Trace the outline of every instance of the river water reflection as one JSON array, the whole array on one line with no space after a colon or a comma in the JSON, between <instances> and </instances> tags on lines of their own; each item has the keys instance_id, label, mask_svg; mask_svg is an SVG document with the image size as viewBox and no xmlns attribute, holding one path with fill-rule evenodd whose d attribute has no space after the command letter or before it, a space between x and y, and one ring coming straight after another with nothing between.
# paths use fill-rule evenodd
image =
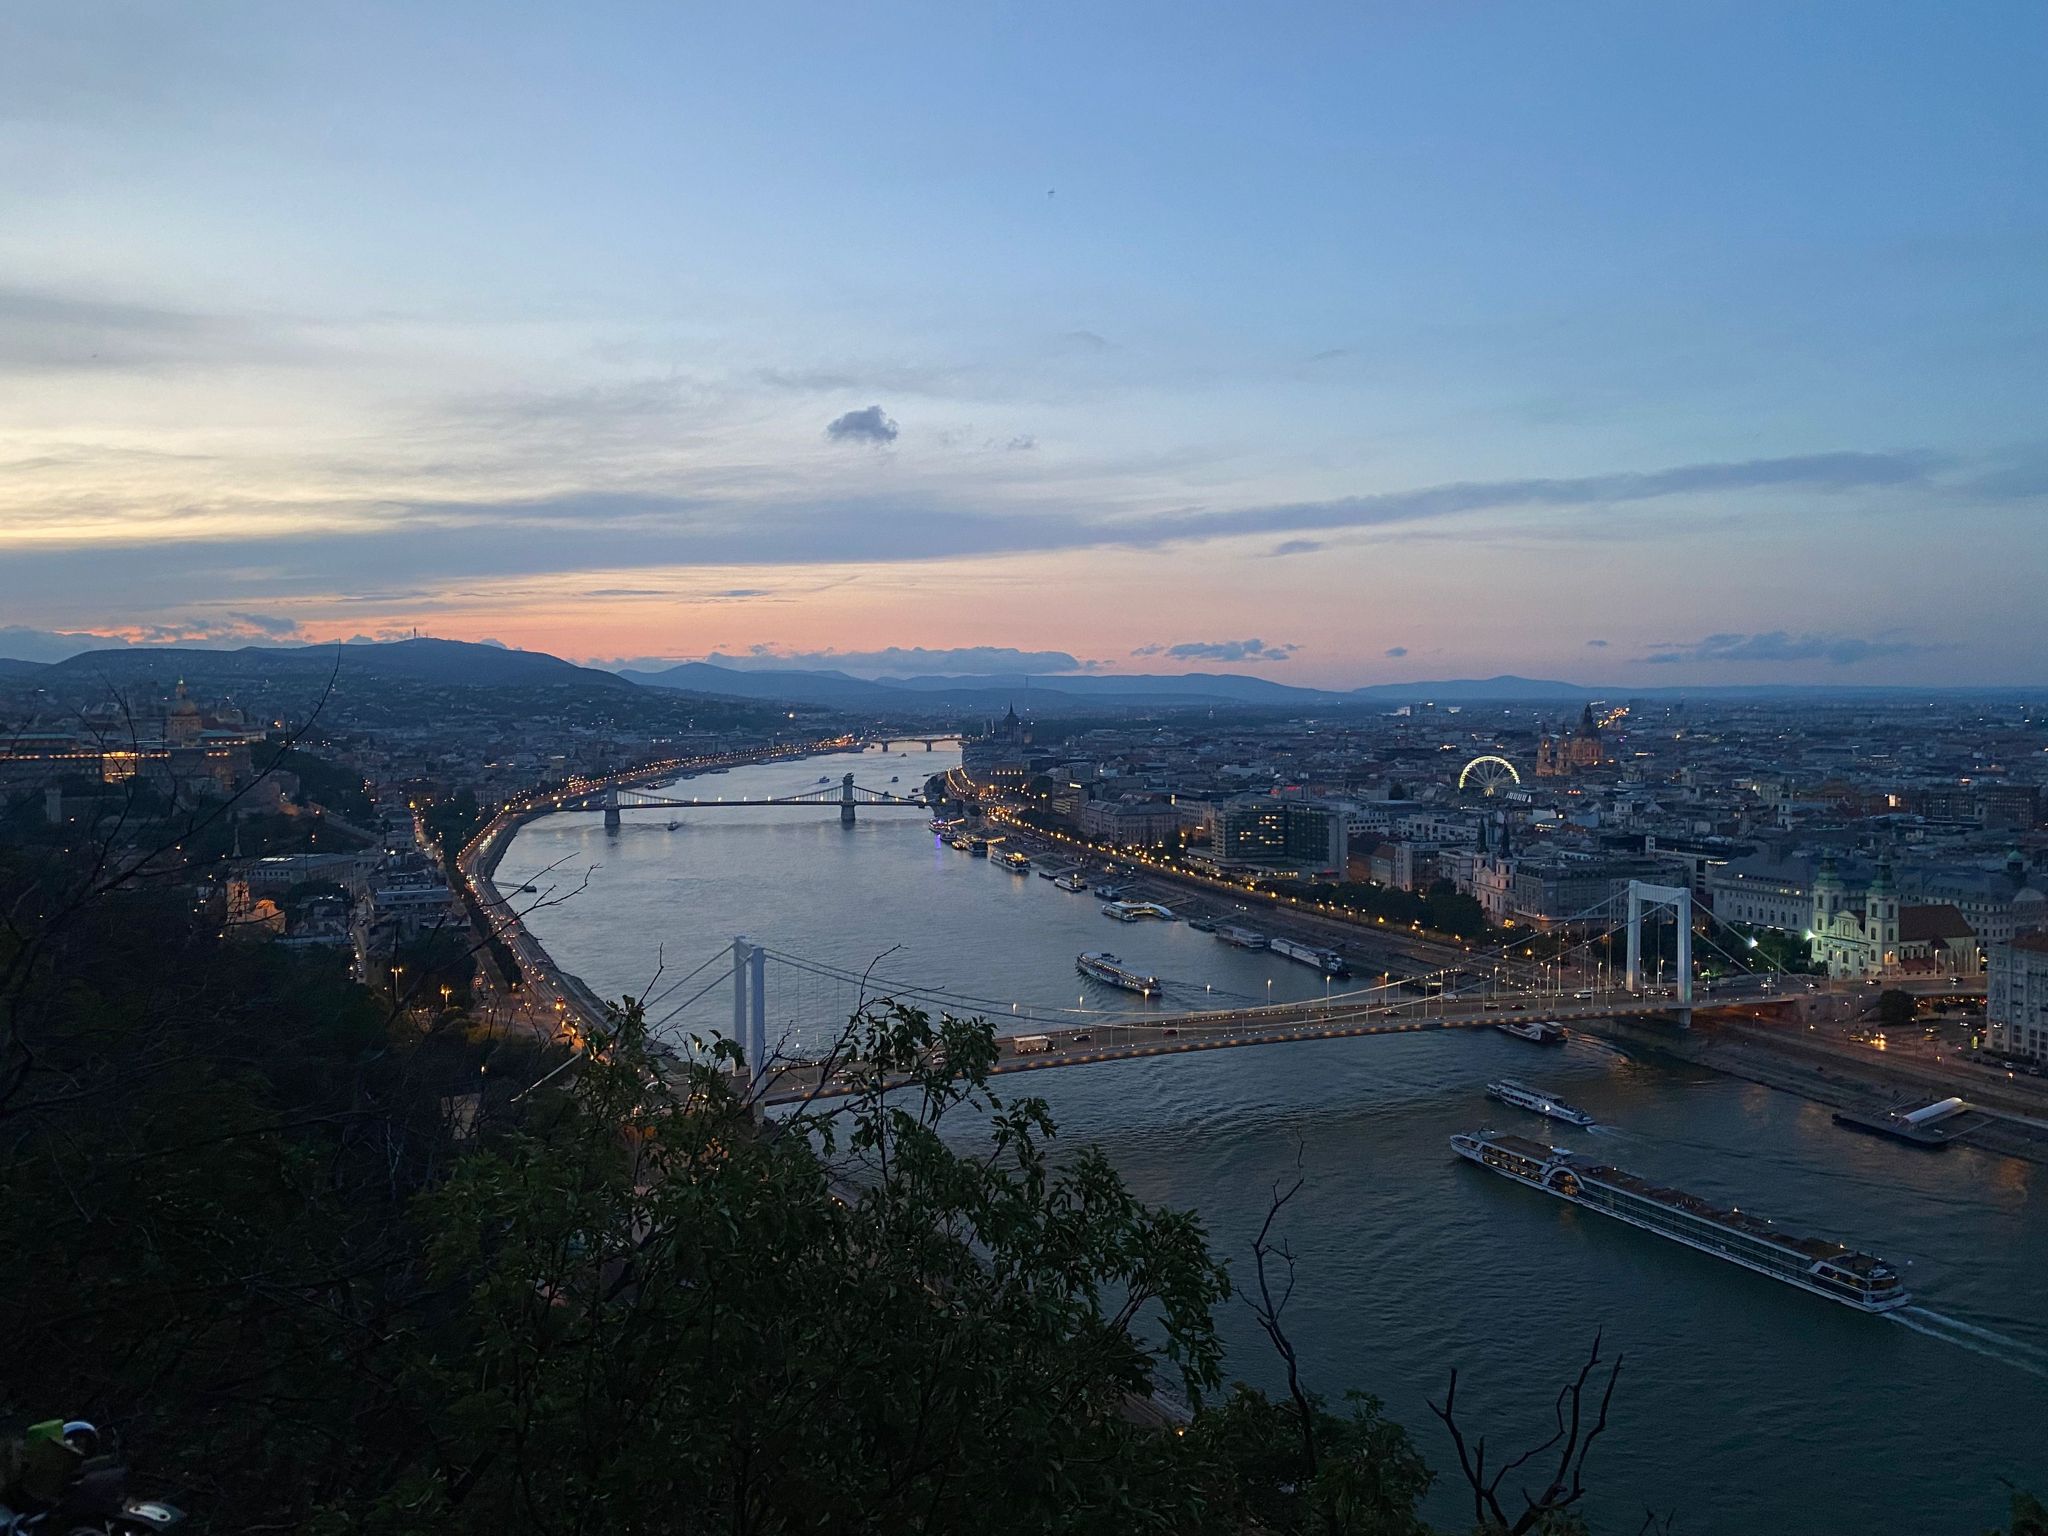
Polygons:
<instances>
[{"instance_id":1,"label":"river water reflection","mask_svg":"<svg viewBox=\"0 0 2048 1536\"><path fill-rule=\"evenodd\" d=\"M1496 1447L1545 1438L1551 1397L1598 1329L1624 1366L1611 1428L1590 1463L1594 1529L1635 1532L1646 1507L1678 1510L1683 1533L1977 1532L2003 1516L2001 1476L2048 1491L2048 1226L2039 1167L1957 1148L1936 1155L1836 1129L1825 1110L1787 1094L1583 1039L1549 1053L1485 1030L1229 1051L1035 1074L1003 1085L1044 1095L1068 1140L1100 1143L1143 1198L1195 1208L1239 1272L1273 1186L1300 1162L1308 1183L1287 1214L1301 1287L1288 1317L1312 1385L1334 1399L1351 1386L1374 1391L1444 1471L1452 1452L1424 1405L1457 1363L1461 1395ZM758 809L635 814L612 836L594 814L551 817L522 830L501 867L506 886L591 871L588 891L534 915L533 930L556 958L608 997L665 987L743 932L778 952L983 999L987 1010L1126 1009L1131 999L1085 985L1072 968L1077 950L1109 948L1169 981L1169 1004L1321 996L1324 982L1305 966L1229 948L1181 924L1113 924L1095 901L946 849L913 811L865 811L849 830L829 810ZM1619 1165L1905 1262L1920 1305L1898 1319L1868 1318L1500 1180L1451 1157L1446 1137L1488 1122L1534 1134L1544 1124L1483 1100L1483 1083L1506 1072L1550 1086L1603 1122L1592 1134L1555 1129ZM769 765L689 781L678 795L791 794L853 768L861 784L909 791L956 756L911 751ZM846 983L778 968L769 990L775 1023L822 1022L857 995ZM1270 1386L1278 1372L1240 1303L1224 1312L1234 1373ZM729 1020L730 993L718 985L676 1023L711 1029ZM1441 1483L1430 1513L1459 1530L1470 1511ZM717 964L669 996L671 1005L715 979Z\"/></svg>"}]
</instances>

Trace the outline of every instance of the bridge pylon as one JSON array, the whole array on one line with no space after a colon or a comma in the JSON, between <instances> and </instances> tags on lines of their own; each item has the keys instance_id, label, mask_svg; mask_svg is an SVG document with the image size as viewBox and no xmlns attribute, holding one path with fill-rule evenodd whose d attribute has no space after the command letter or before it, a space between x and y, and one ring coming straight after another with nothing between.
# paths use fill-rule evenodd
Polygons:
<instances>
[{"instance_id":1,"label":"bridge pylon","mask_svg":"<svg viewBox=\"0 0 2048 1536\"><path fill-rule=\"evenodd\" d=\"M617 784L611 784L606 787L603 799L603 825L608 832L618 832L622 825Z\"/></svg>"},{"instance_id":2,"label":"bridge pylon","mask_svg":"<svg viewBox=\"0 0 2048 1536\"><path fill-rule=\"evenodd\" d=\"M1644 911L1670 910L1677 925L1676 992L1682 1022L1689 1026L1693 995L1692 952L1692 892L1689 886L1664 886L1631 879L1627 895L1627 965L1625 985L1628 991L1636 994L1642 990L1642 920Z\"/></svg>"},{"instance_id":3,"label":"bridge pylon","mask_svg":"<svg viewBox=\"0 0 2048 1536\"><path fill-rule=\"evenodd\" d=\"M753 944L744 936L736 936L733 942L733 1019L732 1038L741 1044L745 1069L751 1086L758 1086L766 1073L768 1065L765 1007L765 948Z\"/></svg>"},{"instance_id":4,"label":"bridge pylon","mask_svg":"<svg viewBox=\"0 0 2048 1536\"><path fill-rule=\"evenodd\" d=\"M856 819L854 789L854 775L848 771L842 779L840 806L840 821L843 826L854 826Z\"/></svg>"}]
</instances>

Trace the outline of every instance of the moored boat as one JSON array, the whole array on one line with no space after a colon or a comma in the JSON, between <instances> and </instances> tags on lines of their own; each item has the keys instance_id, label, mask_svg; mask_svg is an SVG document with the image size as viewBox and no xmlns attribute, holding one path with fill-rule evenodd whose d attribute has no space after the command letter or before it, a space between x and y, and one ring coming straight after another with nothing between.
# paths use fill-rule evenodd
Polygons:
<instances>
[{"instance_id":1,"label":"moored boat","mask_svg":"<svg viewBox=\"0 0 2048 1536\"><path fill-rule=\"evenodd\" d=\"M1241 926L1229 926L1218 929L1215 936L1219 941L1231 946L1248 950L1262 950L1267 948L1268 941L1265 935Z\"/></svg>"},{"instance_id":2,"label":"moored boat","mask_svg":"<svg viewBox=\"0 0 2048 1536\"><path fill-rule=\"evenodd\" d=\"M1060 889L1071 892L1084 892L1088 890L1088 880L1078 871L1068 871L1055 878L1054 883Z\"/></svg>"},{"instance_id":3,"label":"moored boat","mask_svg":"<svg viewBox=\"0 0 2048 1536\"><path fill-rule=\"evenodd\" d=\"M1267 940L1266 947L1270 952L1317 968L1327 977L1341 977L1349 975L1348 965L1338 952L1282 937L1274 937Z\"/></svg>"},{"instance_id":4,"label":"moored boat","mask_svg":"<svg viewBox=\"0 0 2048 1536\"><path fill-rule=\"evenodd\" d=\"M1451 1136L1451 1147L1460 1156L1509 1179L1858 1310L1873 1313L1892 1311L1912 1300L1899 1272L1884 1260L1828 1239L1796 1236L1778 1229L1771 1221L1734 1207L1723 1209L1693 1194L1660 1186L1627 1171L1513 1135L1484 1130Z\"/></svg>"},{"instance_id":5,"label":"moored boat","mask_svg":"<svg viewBox=\"0 0 2048 1536\"><path fill-rule=\"evenodd\" d=\"M1134 922L1148 917L1171 921L1174 915L1170 909L1158 903L1127 900L1113 900L1104 903L1101 909L1104 914L1123 922Z\"/></svg>"},{"instance_id":6,"label":"moored boat","mask_svg":"<svg viewBox=\"0 0 2048 1536\"><path fill-rule=\"evenodd\" d=\"M1516 1038L1544 1045L1563 1045L1569 1036L1563 1025L1553 1021L1516 1020L1503 1022L1496 1026L1501 1032Z\"/></svg>"}]
</instances>

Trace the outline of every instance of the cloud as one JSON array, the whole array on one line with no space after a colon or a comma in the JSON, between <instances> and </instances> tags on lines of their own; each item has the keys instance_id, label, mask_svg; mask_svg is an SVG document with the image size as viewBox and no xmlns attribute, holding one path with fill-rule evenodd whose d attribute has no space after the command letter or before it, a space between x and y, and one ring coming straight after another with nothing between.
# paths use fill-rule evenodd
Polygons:
<instances>
[{"instance_id":1,"label":"cloud","mask_svg":"<svg viewBox=\"0 0 2048 1536\"><path fill-rule=\"evenodd\" d=\"M1389 648L1383 653L1386 657L1397 659L1407 656L1409 652L1407 646L1395 646Z\"/></svg>"},{"instance_id":2,"label":"cloud","mask_svg":"<svg viewBox=\"0 0 2048 1536\"><path fill-rule=\"evenodd\" d=\"M280 615L235 611L215 617L173 618L108 626L105 631L61 631L14 625L0 626L0 658L34 661L58 661L85 651L126 648L132 646L235 644L305 644L311 642L298 620Z\"/></svg>"},{"instance_id":3,"label":"cloud","mask_svg":"<svg viewBox=\"0 0 2048 1536\"><path fill-rule=\"evenodd\" d=\"M1596 649L1604 649L1609 647L1610 642L1604 639L1590 639L1585 642L1586 647Z\"/></svg>"},{"instance_id":4,"label":"cloud","mask_svg":"<svg viewBox=\"0 0 2048 1536\"><path fill-rule=\"evenodd\" d=\"M1290 539L1282 542L1266 553L1268 558L1282 557L1319 551L1327 547L1325 541L1308 539Z\"/></svg>"},{"instance_id":5,"label":"cloud","mask_svg":"<svg viewBox=\"0 0 2048 1536\"><path fill-rule=\"evenodd\" d=\"M831 421L825 429L829 440L844 442L862 442L874 445L884 445L895 441L899 435L899 425L886 415L880 405L872 405L867 408L849 411Z\"/></svg>"},{"instance_id":6,"label":"cloud","mask_svg":"<svg viewBox=\"0 0 2048 1536\"><path fill-rule=\"evenodd\" d=\"M234 365L304 356L307 349L254 322L238 317L180 310L43 288L0 286L0 373L46 373L95 370L129 370L149 373L211 365Z\"/></svg>"},{"instance_id":7,"label":"cloud","mask_svg":"<svg viewBox=\"0 0 2048 1536\"><path fill-rule=\"evenodd\" d=\"M863 676L938 674L995 674L1032 675L1094 671L1098 664L1081 660L1064 651L1029 651L1007 646L986 646L939 648L893 646L869 651L832 650L794 651L762 643L737 656L712 652L701 659L711 664L744 670L835 670Z\"/></svg>"},{"instance_id":8,"label":"cloud","mask_svg":"<svg viewBox=\"0 0 2048 1536\"><path fill-rule=\"evenodd\" d=\"M1035 450L1038 446L1036 437L1025 433L1011 437L1007 445L1008 451L1019 452Z\"/></svg>"},{"instance_id":9,"label":"cloud","mask_svg":"<svg viewBox=\"0 0 2048 1536\"><path fill-rule=\"evenodd\" d=\"M1822 661L1835 666L1850 666L1873 660L1928 653L1934 647L1896 637L1895 631L1869 637L1823 632L1790 633L1782 630L1749 634L1720 632L1691 643L1666 642L1653 646L1648 654L1634 659L1641 664L1664 665L1683 663L1718 664L1771 664Z\"/></svg>"},{"instance_id":10,"label":"cloud","mask_svg":"<svg viewBox=\"0 0 2048 1536\"><path fill-rule=\"evenodd\" d=\"M421 587L573 572L772 567L908 562L1112 547L1156 549L1231 538L1263 538L1310 545L1325 533L1391 530L1415 539L1439 524L1446 535L1468 536L1464 519L1557 507L1600 509L1689 495L1688 518L1710 492L1725 510L1741 489L1818 493L1934 485L1928 455L1841 453L1561 479L1464 482L1314 502L1102 512L1091 502L959 497L943 485L908 485L886 496L821 493L778 481L760 485L734 476L690 490L655 479L627 489L580 489L535 496L367 496L352 502L250 501L210 517L221 532L166 539L122 510L120 537L0 544L0 608L18 621L65 622L64 601L97 609L146 608L180 585L244 605L387 589L396 568ZM1677 526L1677 518L1525 519L1516 527L1548 538L1612 540L1618 521L1639 528ZM226 533L245 514L262 525ZM61 510L75 525L82 512L74 504Z\"/></svg>"},{"instance_id":11,"label":"cloud","mask_svg":"<svg viewBox=\"0 0 2048 1536\"><path fill-rule=\"evenodd\" d=\"M1064 339L1082 349L1097 352L1108 350L1112 344L1103 336L1093 331L1085 329L1076 329L1065 333Z\"/></svg>"},{"instance_id":12,"label":"cloud","mask_svg":"<svg viewBox=\"0 0 2048 1536\"><path fill-rule=\"evenodd\" d=\"M1319 351L1309 356L1306 361L1311 364L1316 364L1338 360L1351 355L1351 349L1347 347L1336 347Z\"/></svg>"},{"instance_id":13,"label":"cloud","mask_svg":"<svg viewBox=\"0 0 2048 1536\"><path fill-rule=\"evenodd\" d=\"M1136 648L1130 653L1135 657L1165 656L1175 660L1202 660L1228 662L1261 661L1284 661L1301 648L1296 643L1269 645L1260 638L1232 641L1183 642L1175 644L1154 643Z\"/></svg>"}]
</instances>

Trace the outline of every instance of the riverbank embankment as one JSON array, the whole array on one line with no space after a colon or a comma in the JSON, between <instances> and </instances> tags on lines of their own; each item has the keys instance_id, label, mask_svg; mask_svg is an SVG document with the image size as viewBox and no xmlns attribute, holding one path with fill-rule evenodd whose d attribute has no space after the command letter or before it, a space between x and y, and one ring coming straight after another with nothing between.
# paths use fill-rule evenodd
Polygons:
<instances>
[{"instance_id":1,"label":"riverbank embankment","mask_svg":"<svg viewBox=\"0 0 2048 1536\"><path fill-rule=\"evenodd\" d=\"M1988 1072L1961 1072L1903 1054L1896 1056L1835 1041L1791 1027L1774 1027L1700 1018L1691 1030L1620 1020L1574 1025L1625 1047L1659 1053L1728 1075L1768 1086L1831 1108L1878 1112L1955 1095L1984 1112L1986 1119L1962 1139L1963 1144L2048 1165L2048 1085L2030 1078L2007 1078Z\"/></svg>"}]
</instances>

